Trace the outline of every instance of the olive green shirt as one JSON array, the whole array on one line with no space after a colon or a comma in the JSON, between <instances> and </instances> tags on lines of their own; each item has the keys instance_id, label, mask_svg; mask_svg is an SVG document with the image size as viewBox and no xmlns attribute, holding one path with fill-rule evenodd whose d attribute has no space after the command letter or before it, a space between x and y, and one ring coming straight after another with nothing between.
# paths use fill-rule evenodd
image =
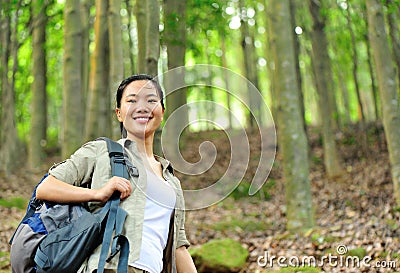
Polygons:
<instances>
[{"instance_id":1,"label":"olive green shirt","mask_svg":"<svg viewBox=\"0 0 400 273\"><path fill-rule=\"evenodd\" d=\"M79 149L68 159L60 163L55 165L50 169L49 173L60 180L73 185L83 187L89 187L93 189L100 188L110 180L111 176L111 168L107 145L105 141L98 140L89 142L84 145ZM127 217L124 226L123 233L128 239L130 248L129 259L129 263L132 263L139 259L142 239L142 234L146 196L145 196L147 181L145 167L137 149L135 142L126 139L122 139L117 142L124 146L128 161L136 167L139 174L138 177L131 175L130 178L133 190L132 194L126 199L119 204L127 213ZM189 243L186 237L184 226L185 217L184 214L184 200L180 182L173 174L171 165L167 160L157 157L162 166L164 179L175 189L176 195L176 202L175 209L173 213L173 226L171 221L169 236L166 248L164 252L164 267L163 272L176 272L175 261L175 251L171 250L184 246L188 247ZM100 245L81 268L79 272L92 272L97 268L101 247ZM115 256L110 263L106 263L106 269L116 269L119 256ZM98 209L99 203L89 203L90 210Z\"/></svg>"}]
</instances>

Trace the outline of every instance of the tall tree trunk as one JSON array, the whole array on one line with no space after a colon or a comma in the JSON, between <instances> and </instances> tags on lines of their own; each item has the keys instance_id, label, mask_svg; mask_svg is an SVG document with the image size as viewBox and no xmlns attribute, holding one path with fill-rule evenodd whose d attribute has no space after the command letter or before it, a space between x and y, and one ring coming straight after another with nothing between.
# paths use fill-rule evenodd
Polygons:
<instances>
[{"instance_id":1,"label":"tall tree trunk","mask_svg":"<svg viewBox=\"0 0 400 273\"><path fill-rule=\"evenodd\" d=\"M358 62L359 62L358 58L357 43L354 31L353 30L353 24L351 16L350 3L346 11L346 16L350 35L352 44L352 59L353 57L352 64L353 64L352 71L354 81L354 85L357 97L358 102L359 114L359 123L361 132L365 132L366 123L365 112L361 96L359 80L358 79ZM361 134L360 139L361 137L361 145L364 155L368 155L368 147L367 134Z\"/></svg>"},{"instance_id":2,"label":"tall tree trunk","mask_svg":"<svg viewBox=\"0 0 400 273\"><path fill-rule=\"evenodd\" d=\"M44 151L44 147L46 143L47 116L46 73L46 52L45 48L46 38L46 24L47 20L46 11L46 4L44 0L34 0L32 3L33 27L32 40L33 70L34 80L32 86L31 122L28 160L30 168L35 168L40 166L45 155Z\"/></svg>"},{"instance_id":3,"label":"tall tree trunk","mask_svg":"<svg viewBox=\"0 0 400 273\"><path fill-rule=\"evenodd\" d=\"M335 141L334 128L337 128L334 123L335 118L333 117L337 114L336 103L334 96L334 91L332 87L332 73L328 51L328 44L326 36L324 32L325 24L325 20L321 15L321 7L319 6L322 1L309 0L309 8L313 18L313 30L311 34L312 46L312 61L314 69L314 76L318 95L319 109L322 122L322 129L324 156L324 163L327 174L330 177L338 176L342 173L342 169L340 165L340 161Z\"/></svg>"},{"instance_id":4,"label":"tall tree trunk","mask_svg":"<svg viewBox=\"0 0 400 273\"><path fill-rule=\"evenodd\" d=\"M101 136L112 136L111 125L111 101L109 89L109 57L108 20L107 16L108 4L108 0L96 0L95 42L95 47L91 61L91 70L89 82L89 86L86 133L85 140L91 140Z\"/></svg>"},{"instance_id":5,"label":"tall tree trunk","mask_svg":"<svg viewBox=\"0 0 400 273\"><path fill-rule=\"evenodd\" d=\"M341 68L337 68L337 71L336 71L338 79L341 89L342 96L343 102L344 114L345 118L342 122L343 125L346 125L350 123L351 122L350 107L349 91L346 83L345 78L343 75L343 72L339 69Z\"/></svg>"},{"instance_id":6,"label":"tall tree trunk","mask_svg":"<svg viewBox=\"0 0 400 273\"><path fill-rule=\"evenodd\" d=\"M204 104L204 108L205 118L208 121L214 121L215 119L215 105L209 102L211 102L215 101L214 97L214 93L213 89L212 82L214 76L211 69L212 61L211 63L210 55L207 49L210 47L209 43L209 39L205 29L204 31L204 35L206 38L204 42L205 48L204 53L204 57L206 60L206 64L208 64L205 68L207 76L205 80L204 92L203 93L202 99L208 102ZM206 122L205 126L206 130L212 130L216 127L213 126L215 125L210 122Z\"/></svg>"},{"instance_id":7,"label":"tall tree trunk","mask_svg":"<svg viewBox=\"0 0 400 273\"><path fill-rule=\"evenodd\" d=\"M82 141L84 128L84 112L81 110L84 109L84 99L83 88L84 80L82 77L83 66L82 68L82 57L83 39L81 19L81 8L79 0L68 0L65 2L64 15L64 45L63 68L63 123L62 146L62 157L66 158L82 145Z\"/></svg>"},{"instance_id":8,"label":"tall tree trunk","mask_svg":"<svg viewBox=\"0 0 400 273\"><path fill-rule=\"evenodd\" d=\"M303 124L306 134L307 139L308 141L307 128L305 117L304 92L302 86L302 80L300 68L300 63L299 59L300 51L300 43L298 37L298 36L295 31L292 31L293 39L295 44L294 51L295 49L295 53L296 63L295 61L296 69L296 73L299 89L300 90L299 94L299 98L301 110ZM299 25L297 24L296 23L296 10L298 9L298 5L296 1L290 1L291 22L292 26Z\"/></svg>"},{"instance_id":9,"label":"tall tree trunk","mask_svg":"<svg viewBox=\"0 0 400 273\"><path fill-rule=\"evenodd\" d=\"M242 9L245 9L245 5L244 0L240 0L239 4L241 11L241 28L240 26L241 34L241 45L243 54L244 66L244 74L248 81L247 91L249 102L249 110L247 116L248 123L250 127L257 127L256 120L261 120L261 102L256 98L258 97L254 92L254 85L257 91L258 89L257 62L255 46L254 45L254 35L250 32L247 20L249 19L245 17L246 12Z\"/></svg>"},{"instance_id":10,"label":"tall tree trunk","mask_svg":"<svg viewBox=\"0 0 400 273\"><path fill-rule=\"evenodd\" d=\"M394 196L398 206L400 206L400 119L399 96L398 94L399 86L396 80L396 73L393 62L385 28L385 23L381 1L377 0L366 0L367 6L368 22L369 26L368 30L376 68L382 107L383 123L389 152L389 156L391 167L391 175L394 187Z\"/></svg>"},{"instance_id":11,"label":"tall tree trunk","mask_svg":"<svg viewBox=\"0 0 400 273\"><path fill-rule=\"evenodd\" d=\"M134 45L133 39L131 34L134 29L132 22L132 16L134 8L133 4L132 6L131 4L131 0L125 0L128 17L127 27L129 39L128 42L128 54L130 62L130 68L125 70L127 72L125 76L129 76L130 75L135 74L136 69L135 64Z\"/></svg>"},{"instance_id":12,"label":"tall tree trunk","mask_svg":"<svg viewBox=\"0 0 400 273\"><path fill-rule=\"evenodd\" d=\"M371 80L371 88L372 96L374 101L375 119L375 120L379 120L381 115L380 112L380 108L378 105L378 94L379 92L376 83L373 64L372 58L373 59L371 51L371 45L369 41L368 34L369 33L365 33L363 36L363 40L367 49L367 59L369 74L369 76ZM367 14L366 9L363 5L362 13L363 11L363 17L364 15L366 19L367 18ZM368 19L366 22L367 30L368 28Z\"/></svg>"},{"instance_id":13,"label":"tall tree trunk","mask_svg":"<svg viewBox=\"0 0 400 273\"><path fill-rule=\"evenodd\" d=\"M362 127L364 127L365 119L365 113L364 109L360 92L360 87L357 75L358 73L358 55L356 38L353 29L353 25L351 15L350 7L348 7L346 11L346 13L347 23L351 39L352 47L352 62L353 66L352 69L352 73L354 81L354 85L357 97L359 110L359 117L361 120Z\"/></svg>"},{"instance_id":14,"label":"tall tree trunk","mask_svg":"<svg viewBox=\"0 0 400 273\"><path fill-rule=\"evenodd\" d=\"M339 127L338 124L337 113L338 113L336 104L335 93L332 87L333 82L332 75L330 60L328 52L328 43L325 31L326 18L322 15L325 7L320 6L327 2L326 0L318 1L313 0L309 0L309 7L313 20L313 28L311 34L312 44L313 50L313 54L319 54L318 56L314 56L313 60L315 66L315 71L320 80L325 80L318 84L322 86L317 85L317 89L321 89L326 90L328 100L325 101L325 108L329 107L328 108L329 112L329 116L331 120L331 124L332 128L336 129ZM321 61L316 64L314 61Z\"/></svg>"},{"instance_id":15,"label":"tall tree trunk","mask_svg":"<svg viewBox=\"0 0 400 273\"><path fill-rule=\"evenodd\" d=\"M293 37L292 33L293 27L290 22L290 11L289 0L269 0L269 13L272 41L272 53L275 66L274 78L277 109L276 107L279 148L282 152L283 168L285 182L287 213L287 228L291 231L300 231L314 226L314 219L312 209L311 192L310 188L309 173L307 140L302 122L301 111L299 97L299 88L296 73L296 62Z\"/></svg>"},{"instance_id":16,"label":"tall tree trunk","mask_svg":"<svg viewBox=\"0 0 400 273\"><path fill-rule=\"evenodd\" d=\"M221 33L221 47L222 53L221 58L222 62L222 66L224 69L224 79L226 90L227 90L226 95L226 102L228 110L228 129L232 129L232 122L233 118L232 115L231 97L231 93L229 92L230 88L229 78L228 73L229 73L228 69L228 65L226 55L226 38L224 33Z\"/></svg>"},{"instance_id":17,"label":"tall tree trunk","mask_svg":"<svg viewBox=\"0 0 400 273\"><path fill-rule=\"evenodd\" d=\"M122 32L121 31L121 18L120 14L121 6L121 0L109 0L108 24L109 30L110 54L110 106L115 105L114 100L114 95L118 87L124 76L124 69ZM114 114L112 120L112 136L116 139L121 137L119 123ZM114 107L111 107L110 110L112 113Z\"/></svg>"},{"instance_id":18,"label":"tall tree trunk","mask_svg":"<svg viewBox=\"0 0 400 273\"><path fill-rule=\"evenodd\" d=\"M165 131L166 136L164 149L168 148L168 154L173 158L177 158L179 154L179 148L175 144L178 139L183 140L184 136L179 134L178 128L188 124L188 112L184 110L182 114L173 115L173 118L169 119L172 113L182 106L186 106L187 102L187 88L182 88L185 84L185 69L177 69L172 73L166 73L165 84L167 94L166 95L166 109L165 118L168 119L168 127ZM183 67L185 64L186 42L186 1L176 0L164 0L164 13L165 33L164 40L167 48L168 60L168 69L171 70L175 68ZM175 89L176 86L180 89Z\"/></svg>"},{"instance_id":19,"label":"tall tree trunk","mask_svg":"<svg viewBox=\"0 0 400 273\"><path fill-rule=\"evenodd\" d=\"M373 96L375 113L375 120L379 120L380 119L380 115L378 103L378 92L379 92L376 85L374 72L372 60L371 46L369 42L368 41L368 37L366 37L365 41L367 49L367 60L370 78L371 78L371 91Z\"/></svg>"},{"instance_id":20,"label":"tall tree trunk","mask_svg":"<svg viewBox=\"0 0 400 273\"><path fill-rule=\"evenodd\" d=\"M145 70L147 74L154 76L158 75L158 63L160 52L160 37L159 33L160 15L160 9L159 0L147 0L147 9L146 16L147 14L146 41L146 68Z\"/></svg>"},{"instance_id":21,"label":"tall tree trunk","mask_svg":"<svg viewBox=\"0 0 400 273\"><path fill-rule=\"evenodd\" d=\"M20 162L20 155L21 149L16 128L15 105L15 74L18 63L18 56L17 23L19 8L21 3L19 1L14 15L11 11L11 2L7 0L2 3L5 14L1 26L1 46L2 50L1 55L1 64L2 68L1 81L1 100L2 108L0 122L2 129L0 143L0 172L3 172L7 175L13 173L16 169ZM9 62L12 57L13 66L10 72ZM14 21L10 20L14 17Z\"/></svg>"},{"instance_id":22,"label":"tall tree trunk","mask_svg":"<svg viewBox=\"0 0 400 273\"><path fill-rule=\"evenodd\" d=\"M147 1L143 1L137 0L136 3L136 14L137 34L138 46L137 67L137 71L140 75L140 73L145 73L146 71L146 40L147 18L147 13L146 15L147 7Z\"/></svg>"},{"instance_id":23,"label":"tall tree trunk","mask_svg":"<svg viewBox=\"0 0 400 273\"><path fill-rule=\"evenodd\" d=\"M83 102L86 102L88 96L89 84L90 59L89 45L90 43L89 33L93 26L93 24L88 23L93 21L90 14L90 7L94 4L94 0L85 0L81 2L81 13L80 11L81 19L82 46L82 62L81 60L82 74L81 79L82 81L81 86ZM83 121L86 120L86 103L82 103L83 106L82 111Z\"/></svg>"},{"instance_id":24,"label":"tall tree trunk","mask_svg":"<svg viewBox=\"0 0 400 273\"><path fill-rule=\"evenodd\" d=\"M158 72L158 63L160 52L160 37L159 33L160 15L160 6L158 0L146 0L146 30L145 39L146 43L145 60L145 72L150 75L157 76ZM154 153L158 155L162 155L161 138L161 130L162 129L158 128L155 134L154 143Z\"/></svg>"},{"instance_id":25,"label":"tall tree trunk","mask_svg":"<svg viewBox=\"0 0 400 273\"><path fill-rule=\"evenodd\" d=\"M397 68L397 69L398 80L400 84L400 31L398 21L399 23L400 18L400 14L399 3L394 3L394 1L392 0L386 0L386 5L388 10L387 15L387 19L389 27L389 35L391 39L392 49L394 58Z\"/></svg>"}]
</instances>

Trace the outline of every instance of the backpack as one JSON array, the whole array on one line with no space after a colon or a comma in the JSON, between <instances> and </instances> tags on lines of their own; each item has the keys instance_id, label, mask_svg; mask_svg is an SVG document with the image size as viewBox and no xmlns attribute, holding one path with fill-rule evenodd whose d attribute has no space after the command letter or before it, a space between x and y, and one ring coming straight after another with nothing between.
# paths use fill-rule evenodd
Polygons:
<instances>
[{"instance_id":1,"label":"backpack","mask_svg":"<svg viewBox=\"0 0 400 273\"><path fill-rule=\"evenodd\" d=\"M35 187L25 215L21 221L10 241L10 260L13 273L41 273L76 272L93 251L102 243L100 258L97 272L103 273L106 261L108 262L120 251L120 256L118 267L118 272L127 272L128 263L129 245L127 238L121 234L126 215L125 211L119 207L120 193L116 191L102 209L94 213L89 212L84 205L76 204L58 204L39 200L35 198L37 188L48 175L47 173ZM108 150L112 172L112 176L119 176L129 179L129 175L125 163L123 149L121 145L107 138L99 138L107 142ZM110 256L106 259L110 248L113 232L115 234L112 244Z\"/></svg>"}]
</instances>

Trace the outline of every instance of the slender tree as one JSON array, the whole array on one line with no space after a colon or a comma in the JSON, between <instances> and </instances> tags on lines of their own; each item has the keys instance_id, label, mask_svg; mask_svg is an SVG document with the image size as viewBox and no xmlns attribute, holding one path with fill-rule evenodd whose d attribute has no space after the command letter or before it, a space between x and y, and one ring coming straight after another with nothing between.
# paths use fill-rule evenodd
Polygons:
<instances>
[{"instance_id":1,"label":"slender tree","mask_svg":"<svg viewBox=\"0 0 400 273\"><path fill-rule=\"evenodd\" d=\"M299 99L299 89L298 82L296 78L296 62L293 37L292 33L293 29L290 18L290 9L289 0L268 0L269 5L270 33L272 41L271 47L274 65L274 84L276 100L276 108L278 135L278 144L282 152L283 168L285 183L287 214L287 228L291 231L299 231L314 226L314 221L312 207L309 173L307 140L302 122L301 111Z\"/></svg>"},{"instance_id":2,"label":"slender tree","mask_svg":"<svg viewBox=\"0 0 400 273\"><path fill-rule=\"evenodd\" d=\"M321 5L322 1L309 0L309 6L310 12L313 18L313 24L311 36L312 46L312 60L314 72L315 83L318 95L319 109L322 122L322 129L324 156L324 164L328 176L333 177L341 174L342 170L340 163L340 158L336 146L334 130L337 126L335 126L334 116L337 115L336 102L334 96L334 91L332 85L333 81L329 55L328 54L328 44L325 32L325 18L321 15L322 9Z\"/></svg>"},{"instance_id":3,"label":"slender tree","mask_svg":"<svg viewBox=\"0 0 400 273\"><path fill-rule=\"evenodd\" d=\"M186 40L186 1L174 0L165 0L163 8L164 12L164 23L165 27L163 40L167 48L168 60L168 69L170 70L185 66ZM176 69L174 73L166 73L165 84L167 94L166 99L166 110L165 117L168 121L169 130L165 130L166 137L165 137L163 149L171 148L173 149L168 149L168 154L173 158L177 158L179 153L174 144L176 140L184 136L179 136L178 128L183 124L188 124L188 114L185 110L183 114L175 115L170 119L167 118L178 108L187 104L187 88L180 88L184 86L185 69Z\"/></svg>"},{"instance_id":4,"label":"slender tree","mask_svg":"<svg viewBox=\"0 0 400 273\"><path fill-rule=\"evenodd\" d=\"M249 81L247 89L250 109L247 119L250 127L257 127L256 120L261 120L261 109L260 102L257 98L257 96L251 91L255 89L250 86L253 85L258 89L258 85L257 64L256 52L254 44L254 34L250 31L248 21L245 0L240 0L239 3L241 19L241 45L243 54L244 70L244 75ZM256 117L252 116L256 114Z\"/></svg>"},{"instance_id":5,"label":"slender tree","mask_svg":"<svg viewBox=\"0 0 400 273\"><path fill-rule=\"evenodd\" d=\"M363 41L365 44L367 51L367 60L369 76L371 80L371 89L374 105L375 120L379 120L381 115L379 110L380 110L379 106L378 105L378 93L379 93L376 82L376 76L374 72L374 69L371 45L369 41L368 32L367 30L363 35ZM362 5L362 13L364 18L367 18L367 14L366 7L365 5ZM366 29L368 30L368 19L366 22Z\"/></svg>"},{"instance_id":6,"label":"slender tree","mask_svg":"<svg viewBox=\"0 0 400 273\"><path fill-rule=\"evenodd\" d=\"M117 89L119 84L124 77L123 54L123 47L121 27L121 18L120 14L121 6L121 0L110 0L109 3L108 21L110 49L110 96L111 98L110 105L114 105L114 95ZM112 118L112 123L113 137L117 139L120 137L119 124L116 118ZM112 109L109 110L112 112Z\"/></svg>"},{"instance_id":7,"label":"slender tree","mask_svg":"<svg viewBox=\"0 0 400 273\"><path fill-rule=\"evenodd\" d=\"M359 80L358 79L358 67L359 59L358 54L356 37L353 28L353 24L351 14L351 8L349 5L346 11L346 17L348 24L348 29L350 34L352 46L351 50L352 52L352 71L354 83L355 90L356 92L359 109L359 112L361 117L361 121L362 127L364 127L365 119L365 112L362 101L361 97Z\"/></svg>"},{"instance_id":8,"label":"slender tree","mask_svg":"<svg viewBox=\"0 0 400 273\"><path fill-rule=\"evenodd\" d=\"M145 73L146 71L146 40L147 18L146 12L147 8L147 1L136 1L136 10L135 14L137 27L138 52L137 61L137 72L140 73Z\"/></svg>"},{"instance_id":9,"label":"slender tree","mask_svg":"<svg viewBox=\"0 0 400 273\"><path fill-rule=\"evenodd\" d=\"M394 187L394 196L398 206L400 206L400 125L400 110L398 90L399 90L399 85L395 78L397 77L388 41L388 37L386 31L382 3L378 0L366 0L369 27L368 29L371 46L375 63L382 108L383 122L388 149L391 168L391 175Z\"/></svg>"},{"instance_id":10,"label":"slender tree","mask_svg":"<svg viewBox=\"0 0 400 273\"><path fill-rule=\"evenodd\" d=\"M130 68L126 70L127 75L131 75L135 73L136 69L135 65L134 44L134 42L131 34L134 29L134 27L132 23L132 20L134 12L134 5L132 5L131 0L125 0L128 18L127 24L128 36L128 46L127 44L129 54L128 54L130 62Z\"/></svg>"},{"instance_id":11,"label":"slender tree","mask_svg":"<svg viewBox=\"0 0 400 273\"><path fill-rule=\"evenodd\" d=\"M45 155L44 152L44 146L46 142L47 118L46 69L46 52L45 48L46 38L46 24L47 20L46 11L46 4L44 0L33 0L32 5L33 26L32 41L33 70L34 79L32 87L31 118L31 126L30 131L28 160L31 168L36 168L40 165Z\"/></svg>"},{"instance_id":12,"label":"slender tree","mask_svg":"<svg viewBox=\"0 0 400 273\"><path fill-rule=\"evenodd\" d=\"M158 0L146 0L146 24L145 39L146 43L145 50L145 72L150 75L154 76L158 76L158 63L160 52L160 36L159 32L160 18L160 6ZM154 150L155 154L162 155L161 138L161 128L156 131L154 142Z\"/></svg>"},{"instance_id":13,"label":"slender tree","mask_svg":"<svg viewBox=\"0 0 400 273\"><path fill-rule=\"evenodd\" d=\"M225 33L220 33L221 37L221 48L222 52L221 59L222 67L224 67L224 79L226 90L227 90L226 95L226 104L228 109L230 110L232 109L231 96L230 91L229 93L230 88L229 75L228 67L228 63L226 55L226 49L227 51L226 44L226 37ZM228 116L228 129L232 129L232 125L233 115L232 111L229 111Z\"/></svg>"},{"instance_id":14,"label":"slender tree","mask_svg":"<svg viewBox=\"0 0 400 273\"><path fill-rule=\"evenodd\" d=\"M387 19L389 27L389 35L391 39L392 49L394 58L397 68L397 72L399 83L400 81L400 28L398 23L400 19L400 15L399 2L395 3L395 1L393 0L386 0L387 14Z\"/></svg>"},{"instance_id":15,"label":"slender tree","mask_svg":"<svg viewBox=\"0 0 400 273\"><path fill-rule=\"evenodd\" d=\"M145 56L146 67L145 69L146 73L155 76L158 74L158 63L160 52L160 37L159 33L160 15L160 6L158 0L148 0L144 2L147 4L146 17L147 24L146 27L146 58Z\"/></svg>"},{"instance_id":16,"label":"slender tree","mask_svg":"<svg viewBox=\"0 0 400 273\"><path fill-rule=\"evenodd\" d=\"M85 102L88 95L89 83L90 57L90 53L89 49L90 39L89 35L90 31L93 27L92 20L90 13L90 8L94 2L93 0L82 0L80 7L81 13L80 11L81 18L80 22L81 22L82 47L82 52L81 56L82 60L82 74L81 78L82 82L82 91L84 100ZM87 104L83 103L82 113L83 117L83 120L86 120L86 105Z\"/></svg>"},{"instance_id":17,"label":"slender tree","mask_svg":"<svg viewBox=\"0 0 400 273\"><path fill-rule=\"evenodd\" d=\"M111 101L109 89L109 39L107 11L108 11L108 0L96 0L95 42L95 48L91 58L91 67L89 83L88 106L87 110L86 133L85 140L90 140L98 137L99 136L112 136L111 125Z\"/></svg>"},{"instance_id":18,"label":"slender tree","mask_svg":"<svg viewBox=\"0 0 400 273\"><path fill-rule=\"evenodd\" d=\"M81 13L80 15L81 8L79 0L68 0L65 2L64 15L64 45L63 68L63 122L62 145L62 157L65 158L72 154L76 149L82 145L82 141L84 128L84 97L82 92L84 80L82 77L83 66L82 68L82 42Z\"/></svg>"},{"instance_id":19,"label":"slender tree","mask_svg":"<svg viewBox=\"0 0 400 273\"><path fill-rule=\"evenodd\" d=\"M351 8L350 3L346 10L346 17L348 24L348 29L350 34L352 47L352 72L354 84L355 89L357 97L359 112L360 117L361 115L361 120L359 120L360 127L361 131L365 131L366 122L364 106L362 101L360 87L360 83L358 78L359 68L359 59L357 47L357 42L355 33L353 29L353 22L351 12ZM361 144L364 154L368 153L367 135L362 133L361 138Z\"/></svg>"},{"instance_id":20,"label":"slender tree","mask_svg":"<svg viewBox=\"0 0 400 273\"><path fill-rule=\"evenodd\" d=\"M17 15L19 11L21 3L19 1L15 10L12 10L12 5L11 1L7 0L2 3L6 16L2 18L1 31L1 42L2 46L1 57L1 84L1 100L2 108L0 119L1 128L0 155L0 171L4 172L7 175L13 172L20 163L20 157L21 149L16 127L15 104L15 75L18 64L18 44L17 35L18 17ZM13 66L8 65L10 60L12 60Z\"/></svg>"},{"instance_id":21,"label":"slender tree","mask_svg":"<svg viewBox=\"0 0 400 273\"><path fill-rule=\"evenodd\" d=\"M295 61L296 69L296 79L297 79L300 92L299 93L299 98L302 116L303 125L305 129L307 139L308 141L307 128L305 117L304 92L302 86L302 80L300 68L300 62L299 58L300 54L300 42L298 36L295 31L292 31L293 38L295 45L294 50L295 48L295 52L296 62ZM298 10L300 6L298 2L299 1L290 1L291 22L292 26L294 26L298 25L296 22L296 10Z\"/></svg>"}]
</instances>

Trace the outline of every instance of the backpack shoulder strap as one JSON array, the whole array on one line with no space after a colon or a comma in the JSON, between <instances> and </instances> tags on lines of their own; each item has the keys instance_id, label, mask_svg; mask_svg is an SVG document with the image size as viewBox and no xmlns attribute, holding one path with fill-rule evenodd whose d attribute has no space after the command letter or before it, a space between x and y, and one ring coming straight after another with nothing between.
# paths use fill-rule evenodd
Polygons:
<instances>
[{"instance_id":1,"label":"backpack shoulder strap","mask_svg":"<svg viewBox=\"0 0 400 273\"><path fill-rule=\"evenodd\" d=\"M104 232L102 246L97 271L99 273L103 273L106 260L109 261L120 251L121 251L118 268L118 272L127 273L129 248L129 241L121 234L123 223L126 217L126 212L119 207L120 199L120 192L115 192L108 202L109 204L109 209L108 216ZM129 176L125 162L124 155L124 148L118 143L106 137L102 137L97 139L106 141L111 164L112 176L117 176L129 179ZM115 228L115 236L113 240L110 257L106 259L111 243L111 238Z\"/></svg>"},{"instance_id":2,"label":"backpack shoulder strap","mask_svg":"<svg viewBox=\"0 0 400 273\"><path fill-rule=\"evenodd\" d=\"M118 143L108 138L104 137L101 137L96 140L102 140L106 141L110 160L112 175L115 176L123 177L124 178L129 179L129 175L125 164L124 153L124 148Z\"/></svg>"}]
</instances>

